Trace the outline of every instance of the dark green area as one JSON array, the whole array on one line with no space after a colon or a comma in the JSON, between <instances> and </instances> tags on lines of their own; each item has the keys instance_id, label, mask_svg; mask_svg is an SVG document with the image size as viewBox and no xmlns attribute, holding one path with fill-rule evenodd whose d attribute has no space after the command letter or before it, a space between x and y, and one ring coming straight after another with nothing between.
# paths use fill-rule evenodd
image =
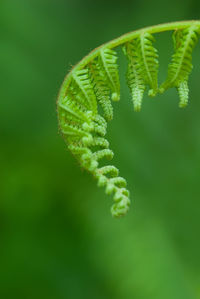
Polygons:
<instances>
[{"instance_id":1,"label":"dark green area","mask_svg":"<svg viewBox=\"0 0 200 299\"><path fill-rule=\"evenodd\" d=\"M200 298L200 144L200 98L199 94L200 62L200 42L193 53L194 68L190 80L190 105L184 110L178 109L178 97L175 90L170 90L152 100L145 96L141 113L134 113L124 75L126 68L125 58L120 54L121 102L114 104L114 120L110 124L108 133L111 146L115 153L114 161L120 172L127 179L132 201L131 210L125 218L118 220L112 219L109 210L113 200L104 194L104 190L98 189L94 180L86 173L82 171L68 151L58 131L56 111L56 99L62 80L71 67L92 49L124 33L146 26L165 22L200 18L200 1L184 0L162 1L150 0L125 1L62 0L0 0L0 134L1 138L0 151L0 298L5 299L17 298L24 299L84 299L88 298L103 299L196 299ZM172 41L169 33L164 33L158 36L156 45L160 53L160 81L165 78L167 64L172 53Z\"/></svg>"}]
</instances>

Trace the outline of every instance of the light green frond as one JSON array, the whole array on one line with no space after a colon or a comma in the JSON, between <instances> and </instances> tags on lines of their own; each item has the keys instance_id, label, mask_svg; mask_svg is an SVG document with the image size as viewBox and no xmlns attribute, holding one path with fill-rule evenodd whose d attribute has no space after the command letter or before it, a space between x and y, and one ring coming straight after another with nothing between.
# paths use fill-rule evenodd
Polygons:
<instances>
[{"instance_id":1,"label":"light green frond","mask_svg":"<svg viewBox=\"0 0 200 299\"><path fill-rule=\"evenodd\" d=\"M72 78L73 80L71 88L72 93L76 96L76 92L79 96L81 93L81 101L89 111L90 109L95 115L97 112L97 106L96 97L94 93L92 83L90 78L89 75L88 69L81 69L83 70L74 71L72 74Z\"/></svg>"},{"instance_id":2,"label":"light green frond","mask_svg":"<svg viewBox=\"0 0 200 299\"><path fill-rule=\"evenodd\" d=\"M142 102L143 96L145 89L145 82L143 76L143 71L140 65L140 62L138 58L137 51L136 43L132 42L126 44L123 49L126 56L128 60L128 66L126 78L127 78L127 83L129 88L131 92L134 109L136 111L140 111L141 109Z\"/></svg>"},{"instance_id":3,"label":"light green frond","mask_svg":"<svg viewBox=\"0 0 200 299\"><path fill-rule=\"evenodd\" d=\"M62 131L63 135L66 135L66 137L70 137L73 136L79 138L81 137L79 136L86 136L86 132L82 130L76 126L75 126L68 124L69 125L65 124L67 125L63 126Z\"/></svg>"},{"instance_id":4,"label":"light green frond","mask_svg":"<svg viewBox=\"0 0 200 299\"><path fill-rule=\"evenodd\" d=\"M140 111L141 109L142 101L144 92L147 85L150 88L149 93L150 96L155 96L157 92L158 88L157 78L158 70L158 57L157 50L153 46L154 38L151 34L147 33L142 33L139 37L130 42L126 43L123 48L125 54L128 60L127 81L128 85L130 89L134 106L135 111Z\"/></svg>"},{"instance_id":5,"label":"light green frond","mask_svg":"<svg viewBox=\"0 0 200 299\"><path fill-rule=\"evenodd\" d=\"M113 109L110 98L110 89L107 83L106 78L99 65L97 59L89 64L89 71L93 86L96 97L101 107L102 107L105 119L108 121L112 120L113 116Z\"/></svg>"},{"instance_id":6,"label":"light green frond","mask_svg":"<svg viewBox=\"0 0 200 299\"><path fill-rule=\"evenodd\" d=\"M199 27L195 25L186 28L182 30L176 30L173 35L173 39L174 43L175 51L172 57L172 60L168 68L168 75L166 81L161 85L160 90L162 94L165 90L169 88L176 87L178 90L180 98L180 107L184 107L183 102L186 104L188 101L188 87L186 86L190 72L191 74L192 67L192 53L193 49L196 44L198 39Z\"/></svg>"},{"instance_id":7,"label":"light green frond","mask_svg":"<svg viewBox=\"0 0 200 299\"><path fill-rule=\"evenodd\" d=\"M101 70L101 72L104 78L106 78L107 83L112 93L112 100L114 101L118 101L120 98L120 86L118 69L117 60L117 55L116 51L106 48L100 50L98 59L98 63Z\"/></svg>"},{"instance_id":8,"label":"light green frond","mask_svg":"<svg viewBox=\"0 0 200 299\"><path fill-rule=\"evenodd\" d=\"M158 69L158 57L157 50L154 48L153 43L155 40L153 36L149 33L145 32L141 33L139 37L134 39L131 43L127 44L126 51L127 56L129 61L132 65L132 69L136 68L135 69L135 70L139 76L141 82L141 80L143 81L143 85L148 85L150 89L149 91L149 95L154 96L156 95L158 87L157 79ZM129 67L130 69L130 64Z\"/></svg>"},{"instance_id":9,"label":"light green frond","mask_svg":"<svg viewBox=\"0 0 200 299\"><path fill-rule=\"evenodd\" d=\"M114 217L119 217L125 215L129 209L130 203L130 195L126 185L126 180L119 176L119 171L116 167L105 162L105 159L112 159L114 155L113 151L109 147L109 143L106 138L107 128L107 122L113 118L113 109L111 99L115 101L119 100L120 96L120 86L117 59L117 54L114 49L118 46L122 46L128 61L127 80L131 93L135 111L139 111L141 108L143 95L147 86L148 87L150 96L155 96L158 92L157 74L158 76L158 57L157 50L153 47L154 39L153 34L169 30L174 31L173 37L174 45L174 53L172 57L172 61L168 68L168 75L166 80L158 91L162 92L171 87L176 87L178 91L180 99L180 107L186 106L188 101L188 77L192 69L192 51L197 41L200 30L200 21L185 21L153 26L132 32L103 45L92 52L87 56L76 66L72 69L64 81L58 99L58 113L60 130L70 150L82 167L88 171L97 179L98 185L105 188L106 193L113 196L114 203L110 211Z\"/></svg>"},{"instance_id":10,"label":"light green frond","mask_svg":"<svg viewBox=\"0 0 200 299\"><path fill-rule=\"evenodd\" d=\"M141 34L139 38L134 42L136 42L138 61L139 59L142 70L143 77L146 84L150 86L149 95L154 97L157 93L158 89L157 74L158 76L158 58L157 49L154 48L153 43L155 40L151 33L146 32L146 33Z\"/></svg>"},{"instance_id":11,"label":"light green frond","mask_svg":"<svg viewBox=\"0 0 200 299\"><path fill-rule=\"evenodd\" d=\"M67 118L72 121L79 122L87 121L89 120L88 113L87 115L85 109L82 108L73 98L73 96L69 96L69 95L65 97L62 103L59 103L59 107L63 109L64 112L65 110L66 118Z\"/></svg>"}]
</instances>

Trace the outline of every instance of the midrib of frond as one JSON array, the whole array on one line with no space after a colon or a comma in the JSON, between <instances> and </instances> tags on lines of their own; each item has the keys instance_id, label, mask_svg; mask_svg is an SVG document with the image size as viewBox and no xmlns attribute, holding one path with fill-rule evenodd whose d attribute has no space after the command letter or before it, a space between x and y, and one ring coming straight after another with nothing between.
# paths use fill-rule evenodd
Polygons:
<instances>
[{"instance_id":1,"label":"midrib of frond","mask_svg":"<svg viewBox=\"0 0 200 299\"><path fill-rule=\"evenodd\" d=\"M150 81L153 86L153 79L151 75L151 73L149 69L149 67L146 59L145 48L145 42L144 33L140 35L141 48L142 56L143 60L147 75L149 79L149 83Z\"/></svg>"},{"instance_id":2,"label":"midrib of frond","mask_svg":"<svg viewBox=\"0 0 200 299\"><path fill-rule=\"evenodd\" d=\"M184 58L185 58L185 55L187 51L189 44L190 46L191 37L194 31L195 26L191 26L191 28L189 30L189 34L187 35L185 44L183 50L183 54L180 61L178 68L175 74L171 80L170 79L170 84L174 84L172 83L176 82L177 79L181 71L182 66Z\"/></svg>"}]
</instances>

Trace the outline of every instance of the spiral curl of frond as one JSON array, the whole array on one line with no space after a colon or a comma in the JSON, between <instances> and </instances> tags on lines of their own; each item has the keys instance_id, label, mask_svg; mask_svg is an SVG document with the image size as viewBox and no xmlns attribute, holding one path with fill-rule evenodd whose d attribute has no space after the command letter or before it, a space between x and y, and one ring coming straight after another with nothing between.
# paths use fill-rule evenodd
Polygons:
<instances>
[{"instance_id":1,"label":"spiral curl of frond","mask_svg":"<svg viewBox=\"0 0 200 299\"><path fill-rule=\"evenodd\" d=\"M105 89L107 88L103 78L98 75L97 71L98 69L101 75L101 69L95 65L97 62L93 62L87 69L80 70L82 71L73 72L72 79L69 89L66 93L66 95L59 104L59 111L62 134L68 143L68 147L77 159L82 167L93 174L98 181L99 186L105 187L107 194L112 194L115 202L111 209L112 214L115 218L123 215L128 211L130 203L129 192L126 188L126 180L118 176L118 169L113 166L100 166L100 161L106 158L110 160L113 158L114 154L109 148L109 143L105 137L107 129L107 123L103 116L97 113L97 101L103 107L104 113L108 121L112 114L112 109L110 109L109 94L113 91ZM101 91L103 95L100 99Z\"/></svg>"}]
</instances>

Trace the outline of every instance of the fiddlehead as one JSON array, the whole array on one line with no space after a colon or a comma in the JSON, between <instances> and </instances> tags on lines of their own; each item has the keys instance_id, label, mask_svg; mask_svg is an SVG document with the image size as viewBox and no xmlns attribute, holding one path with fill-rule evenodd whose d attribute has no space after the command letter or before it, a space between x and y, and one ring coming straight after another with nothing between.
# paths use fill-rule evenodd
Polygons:
<instances>
[{"instance_id":1,"label":"fiddlehead","mask_svg":"<svg viewBox=\"0 0 200 299\"><path fill-rule=\"evenodd\" d=\"M64 81L58 99L58 112L60 128L63 136L67 143L69 148L84 169L88 170L97 180L99 186L105 187L106 193L113 195L114 203L111 210L113 216L118 217L126 214L130 205L129 192L126 187L126 180L119 176L119 172L116 167L102 163L105 159L112 159L114 154L109 148L109 143L105 137L107 129L107 122L113 118L113 112L112 101L118 101L120 97L120 85L117 60L117 54L114 49L118 46L122 46L123 51L127 58L128 63L127 78L127 82L130 89L135 111L139 111L141 108L143 95L147 86L149 87L149 96L154 96L159 92L163 92L169 88L176 87L178 91L180 99L180 107L187 105L189 92L187 80L192 69L192 51L197 41L200 30L200 21L186 21L164 24L146 28L129 33L98 48L87 56L77 65L73 68ZM157 51L153 45L155 38L153 34L165 31L172 30L175 50L168 68L168 75L166 80L159 89L157 76L158 74L158 56ZM101 107L103 115L102 116L99 107Z\"/></svg>"}]
</instances>

